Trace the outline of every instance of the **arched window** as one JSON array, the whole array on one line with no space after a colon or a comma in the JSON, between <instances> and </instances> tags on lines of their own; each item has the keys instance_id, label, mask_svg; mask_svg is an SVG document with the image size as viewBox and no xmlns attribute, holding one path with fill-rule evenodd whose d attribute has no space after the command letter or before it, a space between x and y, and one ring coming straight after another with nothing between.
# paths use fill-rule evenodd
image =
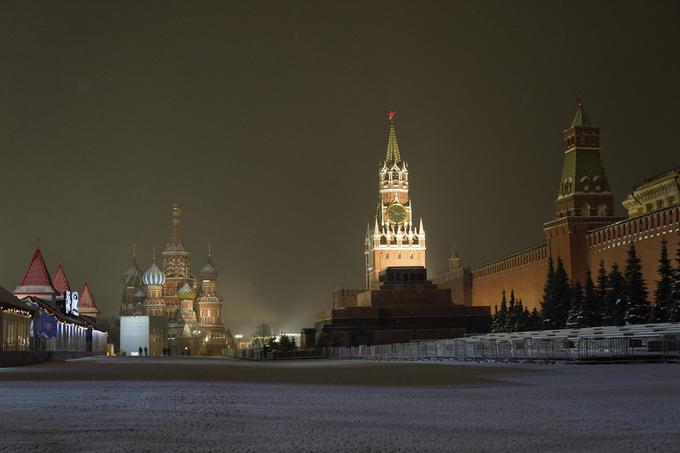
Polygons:
<instances>
[{"instance_id":1,"label":"arched window","mask_svg":"<svg viewBox=\"0 0 680 453\"><path fill-rule=\"evenodd\" d=\"M607 216L607 208L606 204L602 203L598 205L597 212L597 216L603 217Z\"/></svg>"},{"instance_id":2,"label":"arched window","mask_svg":"<svg viewBox=\"0 0 680 453\"><path fill-rule=\"evenodd\" d=\"M380 240L380 244L383 245L387 245L387 240L385 236L381 236Z\"/></svg>"},{"instance_id":3,"label":"arched window","mask_svg":"<svg viewBox=\"0 0 680 453\"><path fill-rule=\"evenodd\" d=\"M594 190L597 192L599 192L603 190L603 180L601 177L597 176L593 178L593 182Z\"/></svg>"},{"instance_id":4,"label":"arched window","mask_svg":"<svg viewBox=\"0 0 680 453\"><path fill-rule=\"evenodd\" d=\"M419 242L418 238L415 234L412 241L413 246L414 245L417 245Z\"/></svg>"},{"instance_id":5,"label":"arched window","mask_svg":"<svg viewBox=\"0 0 680 453\"><path fill-rule=\"evenodd\" d=\"M582 205L581 211L581 215L584 216L590 216L590 212L591 208L589 204L586 203Z\"/></svg>"},{"instance_id":6,"label":"arched window","mask_svg":"<svg viewBox=\"0 0 680 453\"><path fill-rule=\"evenodd\" d=\"M587 176L586 176L581 179L581 190L585 192L587 192L591 191L591 179Z\"/></svg>"}]
</instances>

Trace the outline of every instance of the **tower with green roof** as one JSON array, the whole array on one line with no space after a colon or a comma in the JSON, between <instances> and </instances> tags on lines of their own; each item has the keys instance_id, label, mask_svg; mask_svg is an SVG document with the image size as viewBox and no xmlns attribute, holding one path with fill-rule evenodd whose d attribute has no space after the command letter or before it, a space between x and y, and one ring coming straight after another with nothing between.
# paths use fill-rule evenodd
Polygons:
<instances>
[{"instance_id":1,"label":"tower with green roof","mask_svg":"<svg viewBox=\"0 0 680 453\"><path fill-rule=\"evenodd\" d=\"M614 215L613 209L613 197L606 174L600 150L600 129L592 124L584 109L580 97L577 101L577 110L570 126L563 131L563 139L566 146L559 190L556 202L556 213L557 217L571 216L594 217L610 217Z\"/></svg>"},{"instance_id":2,"label":"tower with green roof","mask_svg":"<svg viewBox=\"0 0 680 453\"><path fill-rule=\"evenodd\" d=\"M569 127L563 131L563 139L565 146L561 177L555 205L556 209L555 219L544 224L544 229L552 259L561 258L570 277L584 283L587 266L587 250L586 235L587 231L610 224L620 219L614 217L614 200L604 166L600 146L600 128L593 125L585 110L582 102L579 97L575 114Z\"/></svg>"}]
</instances>

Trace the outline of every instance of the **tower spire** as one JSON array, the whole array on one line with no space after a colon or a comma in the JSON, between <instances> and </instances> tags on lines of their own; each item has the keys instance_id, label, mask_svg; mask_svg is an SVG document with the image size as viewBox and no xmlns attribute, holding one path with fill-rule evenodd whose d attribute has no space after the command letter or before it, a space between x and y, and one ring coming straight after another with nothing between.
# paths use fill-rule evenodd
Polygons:
<instances>
[{"instance_id":1,"label":"tower spire","mask_svg":"<svg viewBox=\"0 0 680 453\"><path fill-rule=\"evenodd\" d=\"M388 138L388 142L386 154L386 162L395 163L401 162L401 159L395 130L394 119L396 112L390 110L389 115L389 120L390 126Z\"/></svg>"},{"instance_id":2,"label":"tower spire","mask_svg":"<svg viewBox=\"0 0 680 453\"><path fill-rule=\"evenodd\" d=\"M584 109L581 96L577 96L577 109L573 120L571 125L572 127L579 126L591 126L592 124Z\"/></svg>"},{"instance_id":3,"label":"tower spire","mask_svg":"<svg viewBox=\"0 0 680 453\"><path fill-rule=\"evenodd\" d=\"M459 258L456 247L455 243L453 243L452 250L450 258Z\"/></svg>"},{"instance_id":4,"label":"tower spire","mask_svg":"<svg viewBox=\"0 0 680 453\"><path fill-rule=\"evenodd\" d=\"M136 242L133 241L132 246L132 258L135 259L136 257Z\"/></svg>"}]
</instances>

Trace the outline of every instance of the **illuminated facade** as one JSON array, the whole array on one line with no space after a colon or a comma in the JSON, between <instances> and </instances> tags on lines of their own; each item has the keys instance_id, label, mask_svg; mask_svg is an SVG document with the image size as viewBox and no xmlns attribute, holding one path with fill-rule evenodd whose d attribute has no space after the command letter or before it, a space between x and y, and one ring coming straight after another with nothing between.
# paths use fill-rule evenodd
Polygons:
<instances>
[{"instance_id":1,"label":"illuminated facade","mask_svg":"<svg viewBox=\"0 0 680 453\"><path fill-rule=\"evenodd\" d=\"M146 316L163 319L166 325L169 347L172 353L199 353L212 355L221 353L226 346L226 337L222 319L223 302L216 289L218 273L211 262L210 251L207 262L199 274L200 280L197 280L192 272L190 253L184 246L182 234L182 210L178 202L172 205L169 239L162 254L163 258L162 270L157 266L155 253L150 267L143 274L136 261L136 251L134 245L131 265L122 276L123 289L120 312L121 316Z\"/></svg>"},{"instance_id":2,"label":"illuminated facade","mask_svg":"<svg viewBox=\"0 0 680 453\"><path fill-rule=\"evenodd\" d=\"M380 273L388 267L403 266L426 266L425 254L426 250L425 233L422 219L416 224L413 218L413 206L409 196L409 172L407 162L401 159L394 123L394 112L390 112L388 142L385 160L378 172L378 190L379 196L373 228L368 227L365 242L365 284L367 289L378 289Z\"/></svg>"}]
</instances>

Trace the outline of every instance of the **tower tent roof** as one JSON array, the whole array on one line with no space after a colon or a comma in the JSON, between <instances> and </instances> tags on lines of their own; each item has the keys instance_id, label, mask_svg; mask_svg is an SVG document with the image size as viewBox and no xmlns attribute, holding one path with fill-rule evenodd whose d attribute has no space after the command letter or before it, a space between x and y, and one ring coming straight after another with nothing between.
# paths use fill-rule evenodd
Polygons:
<instances>
[{"instance_id":1,"label":"tower tent roof","mask_svg":"<svg viewBox=\"0 0 680 453\"><path fill-rule=\"evenodd\" d=\"M95 303L93 296L89 287L88 283L85 283L79 299L79 309L83 314L87 314L100 313Z\"/></svg>"},{"instance_id":2,"label":"tower tent roof","mask_svg":"<svg viewBox=\"0 0 680 453\"><path fill-rule=\"evenodd\" d=\"M583 104L580 96L577 100L577 109L573 120L571 125L572 127L579 126L593 126L583 107Z\"/></svg>"},{"instance_id":3,"label":"tower tent roof","mask_svg":"<svg viewBox=\"0 0 680 453\"><path fill-rule=\"evenodd\" d=\"M63 268L61 264L59 264L52 278L53 285L59 294L62 294L66 292L72 290L69 284Z\"/></svg>"},{"instance_id":4,"label":"tower tent roof","mask_svg":"<svg viewBox=\"0 0 680 453\"><path fill-rule=\"evenodd\" d=\"M394 118L395 112L390 112L389 117L390 127L389 131L387 148L386 155L386 163L394 163L401 162L401 159L398 144L395 128L394 122Z\"/></svg>"},{"instance_id":5,"label":"tower tent roof","mask_svg":"<svg viewBox=\"0 0 680 453\"><path fill-rule=\"evenodd\" d=\"M38 247L35 251L23 278L15 290L14 294L42 294L51 296L58 294L56 289L55 289L40 249Z\"/></svg>"}]
</instances>

